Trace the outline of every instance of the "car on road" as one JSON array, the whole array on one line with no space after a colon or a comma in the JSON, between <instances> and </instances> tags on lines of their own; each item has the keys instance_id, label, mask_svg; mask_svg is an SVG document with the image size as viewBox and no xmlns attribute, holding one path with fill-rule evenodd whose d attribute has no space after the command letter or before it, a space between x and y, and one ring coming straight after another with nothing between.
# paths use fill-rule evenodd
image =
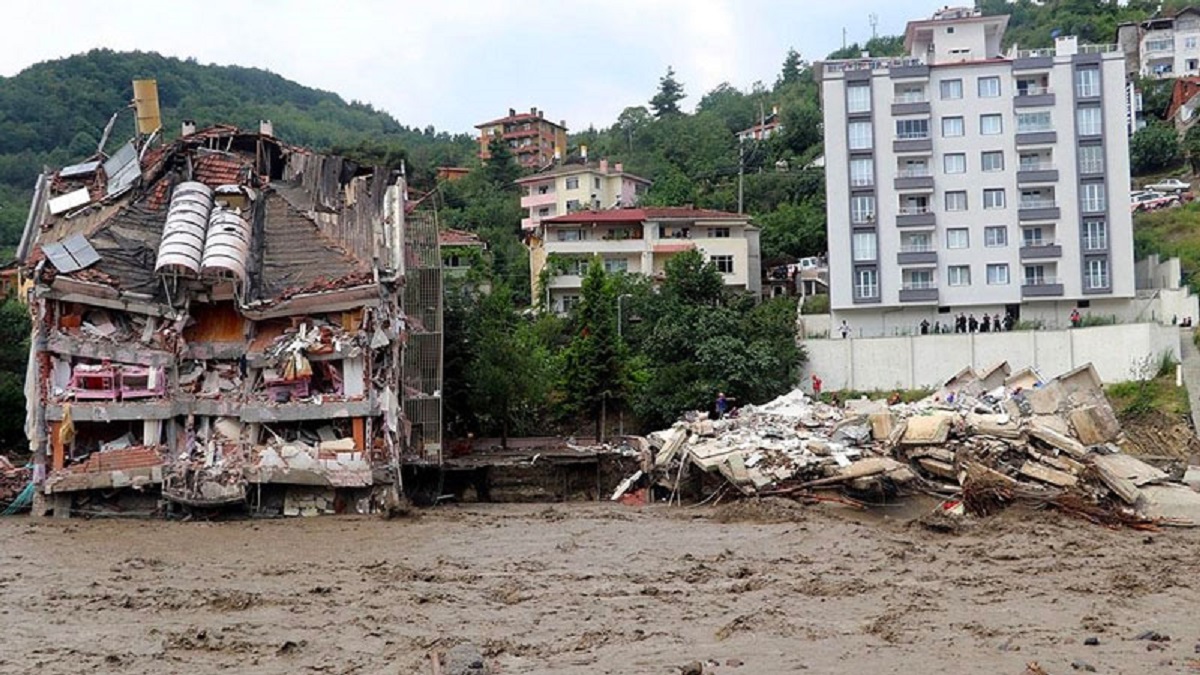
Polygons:
<instances>
[{"instance_id":1,"label":"car on road","mask_svg":"<svg viewBox=\"0 0 1200 675\"><path fill-rule=\"evenodd\" d=\"M1176 193L1189 190L1191 186L1190 183L1185 182L1175 178L1170 178L1145 186L1149 190L1166 193Z\"/></svg>"},{"instance_id":2,"label":"car on road","mask_svg":"<svg viewBox=\"0 0 1200 675\"><path fill-rule=\"evenodd\" d=\"M1131 193L1131 212L1150 211L1177 205L1179 202L1179 196L1172 194L1166 194L1154 191L1140 191Z\"/></svg>"}]
</instances>

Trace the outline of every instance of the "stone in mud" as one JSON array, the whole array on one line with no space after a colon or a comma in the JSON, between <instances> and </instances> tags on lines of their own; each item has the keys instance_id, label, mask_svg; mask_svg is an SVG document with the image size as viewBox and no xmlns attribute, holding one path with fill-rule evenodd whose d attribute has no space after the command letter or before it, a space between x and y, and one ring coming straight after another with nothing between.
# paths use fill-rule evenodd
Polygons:
<instances>
[{"instance_id":1,"label":"stone in mud","mask_svg":"<svg viewBox=\"0 0 1200 675\"><path fill-rule=\"evenodd\" d=\"M463 643L456 646L447 651L443 659L443 675L487 675L491 672L484 660L480 648L470 643Z\"/></svg>"}]
</instances>

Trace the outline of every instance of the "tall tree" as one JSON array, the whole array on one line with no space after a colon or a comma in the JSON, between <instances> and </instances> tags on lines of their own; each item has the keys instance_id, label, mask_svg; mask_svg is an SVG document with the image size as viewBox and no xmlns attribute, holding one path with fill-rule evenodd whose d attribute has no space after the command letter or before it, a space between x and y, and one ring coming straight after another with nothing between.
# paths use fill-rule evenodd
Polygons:
<instances>
[{"instance_id":1,"label":"tall tree","mask_svg":"<svg viewBox=\"0 0 1200 675\"><path fill-rule=\"evenodd\" d=\"M803 75L804 63L799 53L793 48L789 48L784 59L779 77L777 78L775 86L778 89L799 82Z\"/></svg>"},{"instance_id":2,"label":"tall tree","mask_svg":"<svg viewBox=\"0 0 1200 675\"><path fill-rule=\"evenodd\" d=\"M486 161L484 169L484 175L487 180L494 188L504 191L511 190L513 182L520 176L520 168L516 163L508 144L500 135L494 135L490 140L488 146L489 157Z\"/></svg>"},{"instance_id":3,"label":"tall tree","mask_svg":"<svg viewBox=\"0 0 1200 675\"><path fill-rule=\"evenodd\" d=\"M471 334L473 356L469 373L471 402L474 413L481 423L500 432L502 447L506 448L510 431L523 410L540 403L548 386L549 377L536 346L524 338L527 333L521 326L522 319L513 306L511 291L505 284L498 284L490 293L479 298L478 312Z\"/></svg>"},{"instance_id":4,"label":"tall tree","mask_svg":"<svg viewBox=\"0 0 1200 675\"><path fill-rule=\"evenodd\" d=\"M665 75L661 78L658 91L649 102L656 118L662 118L665 116L682 114L678 103L686 97L681 83L676 80L673 68L669 66Z\"/></svg>"},{"instance_id":5,"label":"tall tree","mask_svg":"<svg viewBox=\"0 0 1200 675\"><path fill-rule=\"evenodd\" d=\"M611 278L605 271L598 257L591 261L582 283L580 302L575 315L573 325L575 333L566 351L565 378L568 401L577 413L594 419L597 439L603 438L604 418L607 412L622 404L626 395L627 377L623 346L617 336L615 312L618 295Z\"/></svg>"}]
</instances>

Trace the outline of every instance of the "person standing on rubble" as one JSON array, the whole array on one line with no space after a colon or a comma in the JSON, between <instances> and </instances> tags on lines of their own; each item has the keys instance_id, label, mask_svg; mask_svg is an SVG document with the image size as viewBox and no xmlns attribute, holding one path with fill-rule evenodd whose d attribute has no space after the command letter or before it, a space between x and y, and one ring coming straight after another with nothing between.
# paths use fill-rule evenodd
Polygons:
<instances>
[{"instance_id":1,"label":"person standing on rubble","mask_svg":"<svg viewBox=\"0 0 1200 675\"><path fill-rule=\"evenodd\" d=\"M716 410L718 419L723 419L728 411L729 400L728 400L723 392L719 392L716 399Z\"/></svg>"},{"instance_id":2,"label":"person standing on rubble","mask_svg":"<svg viewBox=\"0 0 1200 675\"><path fill-rule=\"evenodd\" d=\"M822 381L815 373L811 375L812 388L813 394L814 399L819 399L821 392L822 385Z\"/></svg>"}]
</instances>

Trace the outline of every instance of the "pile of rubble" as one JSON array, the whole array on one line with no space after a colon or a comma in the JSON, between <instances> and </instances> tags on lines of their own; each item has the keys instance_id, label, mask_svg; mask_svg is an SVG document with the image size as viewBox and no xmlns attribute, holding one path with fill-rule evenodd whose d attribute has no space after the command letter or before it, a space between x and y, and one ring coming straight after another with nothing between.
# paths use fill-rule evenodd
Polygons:
<instances>
[{"instance_id":1,"label":"pile of rubble","mask_svg":"<svg viewBox=\"0 0 1200 675\"><path fill-rule=\"evenodd\" d=\"M641 485L673 502L688 485L715 486L708 497L784 495L808 501L835 500L860 505L920 492L944 498L948 509L985 516L1016 502L1051 505L1097 522L1143 526L1159 524L1200 525L1200 480L1190 487L1157 468L1120 451L1121 427L1090 364L1047 381L1031 368L1013 373L1006 363L982 372L967 368L945 383L939 391L916 403L853 400L840 407L813 401L798 389L762 406L747 406L720 420L692 412L671 428L650 434L642 469L621 484L612 499L619 499ZM1200 471L1193 468L1183 480L1187 482Z\"/></svg>"},{"instance_id":2,"label":"pile of rubble","mask_svg":"<svg viewBox=\"0 0 1200 675\"><path fill-rule=\"evenodd\" d=\"M15 466L4 457L0 455L0 507L6 507L13 503L29 484L32 476L32 471L28 468Z\"/></svg>"}]
</instances>

